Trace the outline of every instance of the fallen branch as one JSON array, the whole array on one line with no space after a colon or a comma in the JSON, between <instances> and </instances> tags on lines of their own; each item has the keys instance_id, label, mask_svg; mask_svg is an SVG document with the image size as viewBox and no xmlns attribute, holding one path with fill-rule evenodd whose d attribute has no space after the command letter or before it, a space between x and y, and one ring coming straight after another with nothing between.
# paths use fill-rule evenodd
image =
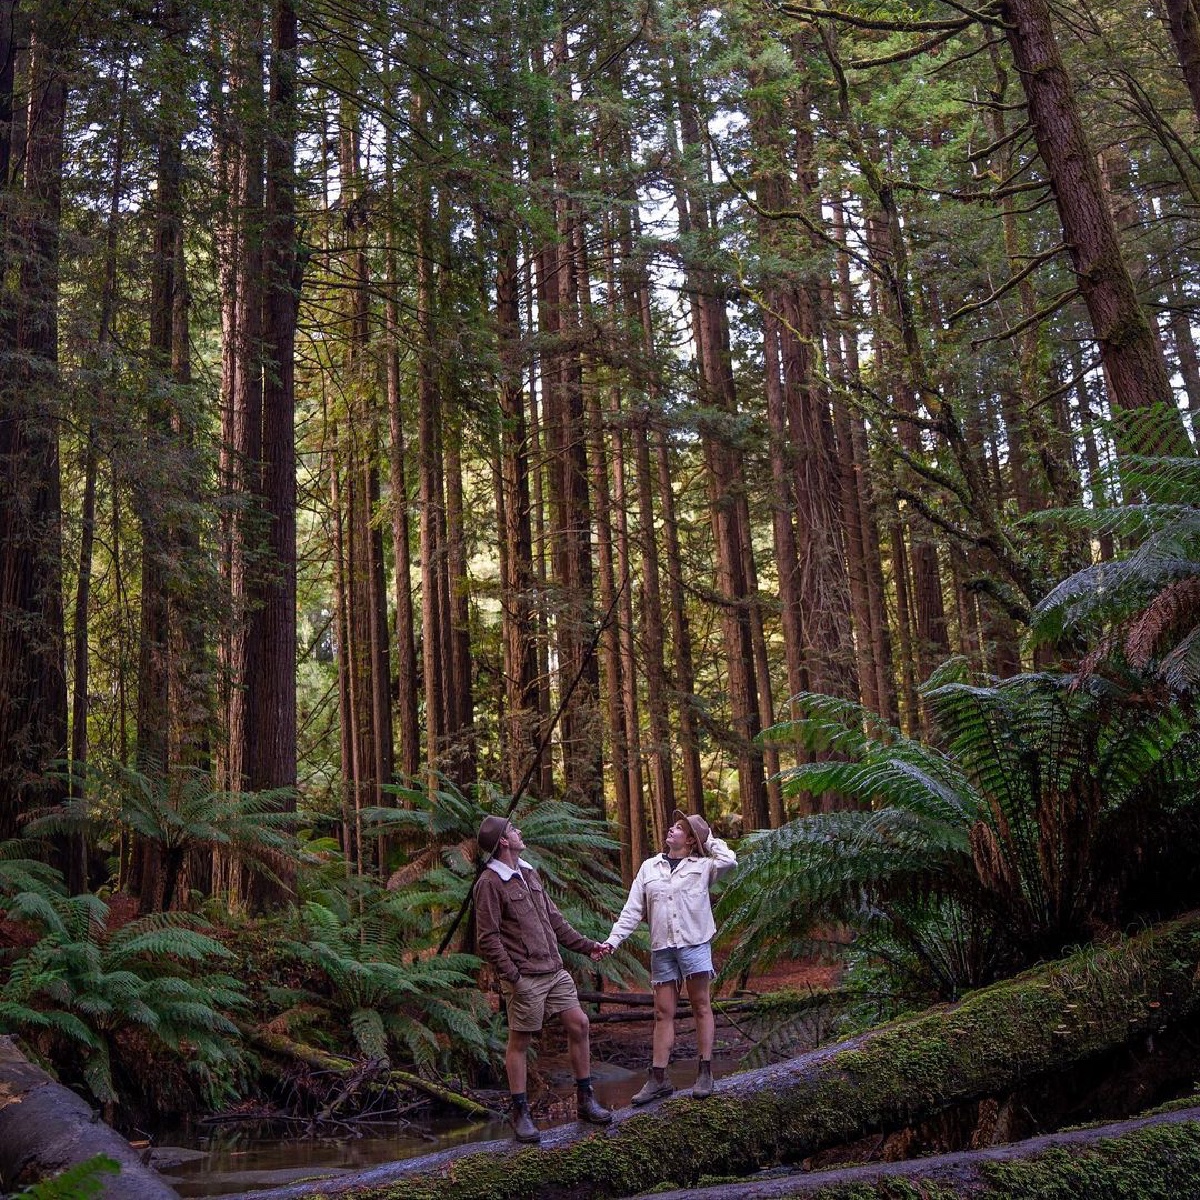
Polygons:
<instances>
[{"instance_id":1,"label":"fallen branch","mask_svg":"<svg viewBox=\"0 0 1200 1200\"><path fill-rule=\"evenodd\" d=\"M340 1075L348 1075L362 1068L362 1064L294 1040L282 1034L256 1026L241 1024L239 1028L245 1038L253 1044L273 1054L294 1059L317 1070ZM400 1069L386 1068L377 1082L394 1082L418 1091L429 1097L479 1119L491 1119L495 1114L477 1101L445 1086Z\"/></svg>"}]
</instances>

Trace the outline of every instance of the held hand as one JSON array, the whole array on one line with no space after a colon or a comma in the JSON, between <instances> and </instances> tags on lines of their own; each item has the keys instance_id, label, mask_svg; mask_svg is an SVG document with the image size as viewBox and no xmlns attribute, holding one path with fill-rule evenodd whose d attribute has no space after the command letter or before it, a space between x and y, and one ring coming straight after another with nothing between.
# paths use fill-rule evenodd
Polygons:
<instances>
[{"instance_id":1,"label":"held hand","mask_svg":"<svg viewBox=\"0 0 1200 1200\"><path fill-rule=\"evenodd\" d=\"M614 952L614 948L606 942L597 946L590 954L592 961L599 962L604 958L609 956Z\"/></svg>"}]
</instances>

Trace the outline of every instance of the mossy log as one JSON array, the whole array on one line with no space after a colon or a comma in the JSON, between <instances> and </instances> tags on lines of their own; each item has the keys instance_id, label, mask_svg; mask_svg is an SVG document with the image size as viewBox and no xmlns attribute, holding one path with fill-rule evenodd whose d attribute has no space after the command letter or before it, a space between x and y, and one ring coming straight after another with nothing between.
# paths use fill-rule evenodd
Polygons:
<instances>
[{"instance_id":1,"label":"mossy log","mask_svg":"<svg viewBox=\"0 0 1200 1200\"><path fill-rule=\"evenodd\" d=\"M143 1161L124 1138L101 1120L83 1099L51 1078L44 1070L28 1061L9 1037L0 1036L0 1189L13 1188L49 1178L74 1165L104 1154L117 1162L121 1172L109 1182L101 1195L111 1200L179 1200L175 1191Z\"/></svg>"},{"instance_id":2,"label":"mossy log","mask_svg":"<svg viewBox=\"0 0 1200 1200\"><path fill-rule=\"evenodd\" d=\"M823 1149L847 1144L865 1135L904 1128L962 1103L1010 1091L1030 1080L1065 1069L1193 1016L1200 1008L1200 916L1193 915L1101 949L1094 948L975 993L962 1000L777 1065L721 1080L716 1095L702 1103L679 1097L642 1112L623 1111L605 1132L577 1125L550 1132L538 1148L517 1149L507 1142L465 1147L321 1184L257 1194L258 1200L334 1195L362 1200L499 1200L538 1197L604 1198L634 1195L669 1180L679 1186L694 1186L702 1177L744 1177L775 1164L795 1163Z\"/></svg>"},{"instance_id":3,"label":"mossy log","mask_svg":"<svg viewBox=\"0 0 1200 1200\"><path fill-rule=\"evenodd\" d=\"M277 1055L300 1061L317 1070L347 1075L361 1068L361 1063L296 1041L276 1032L256 1026L240 1025L240 1031L253 1045ZM380 1074L380 1081L396 1083L420 1092L441 1103L458 1109L469 1116L485 1120L493 1118L495 1114L471 1098L444 1086L399 1069L388 1068Z\"/></svg>"},{"instance_id":4,"label":"mossy log","mask_svg":"<svg viewBox=\"0 0 1200 1200\"><path fill-rule=\"evenodd\" d=\"M772 1178L747 1179L655 1193L655 1200L902 1200L1090 1200L1173 1200L1200 1195L1200 1106L1166 1113L1042 1136L1006 1145L904 1161L835 1168Z\"/></svg>"}]
</instances>

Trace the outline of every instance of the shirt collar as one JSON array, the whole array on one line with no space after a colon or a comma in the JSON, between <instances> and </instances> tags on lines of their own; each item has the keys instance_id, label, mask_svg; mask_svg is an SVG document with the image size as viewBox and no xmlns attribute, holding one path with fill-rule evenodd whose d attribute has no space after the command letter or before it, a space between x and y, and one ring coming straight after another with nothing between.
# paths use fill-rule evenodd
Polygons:
<instances>
[{"instance_id":1,"label":"shirt collar","mask_svg":"<svg viewBox=\"0 0 1200 1200\"><path fill-rule=\"evenodd\" d=\"M518 859L518 865L515 869L501 860L493 858L488 864L488 868L497 873L504 882L508 881L515 875L520 875L522 869L528 870L532 869L532 864L523 859Z\"/></svg>"}]
</instances>

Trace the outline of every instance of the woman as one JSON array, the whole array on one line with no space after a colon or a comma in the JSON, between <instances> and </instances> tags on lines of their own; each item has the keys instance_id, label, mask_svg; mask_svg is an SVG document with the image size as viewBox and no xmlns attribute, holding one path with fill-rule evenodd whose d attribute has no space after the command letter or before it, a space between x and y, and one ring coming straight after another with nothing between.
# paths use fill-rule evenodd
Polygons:
<instances>
[{"instance_id":1,"label":"woman","mask_svg":"<svg viewBox=\"0 0 1200 1200\"><path fill-rule=\"evenodd\" d=\"M651 981L654 993L653 1055L647 1082L631 1101L640 1106L672 1094L674 1088L665 1074L675 1037L674 1020L681 985L686 986L696 1027L699 1065L692 1096L705 1099L714 1092L711 1065L715 1026L711 1003L712 958L711 942L716 930L710 899L711 881L735 868L738 860L722 839L714 838L705 819L676 810L666 838L666 851L643 862L633 884L627 902L603 945L613 950L632 933L644 916L649 925L651 941Z\"/></svg>"}]
</instances>

